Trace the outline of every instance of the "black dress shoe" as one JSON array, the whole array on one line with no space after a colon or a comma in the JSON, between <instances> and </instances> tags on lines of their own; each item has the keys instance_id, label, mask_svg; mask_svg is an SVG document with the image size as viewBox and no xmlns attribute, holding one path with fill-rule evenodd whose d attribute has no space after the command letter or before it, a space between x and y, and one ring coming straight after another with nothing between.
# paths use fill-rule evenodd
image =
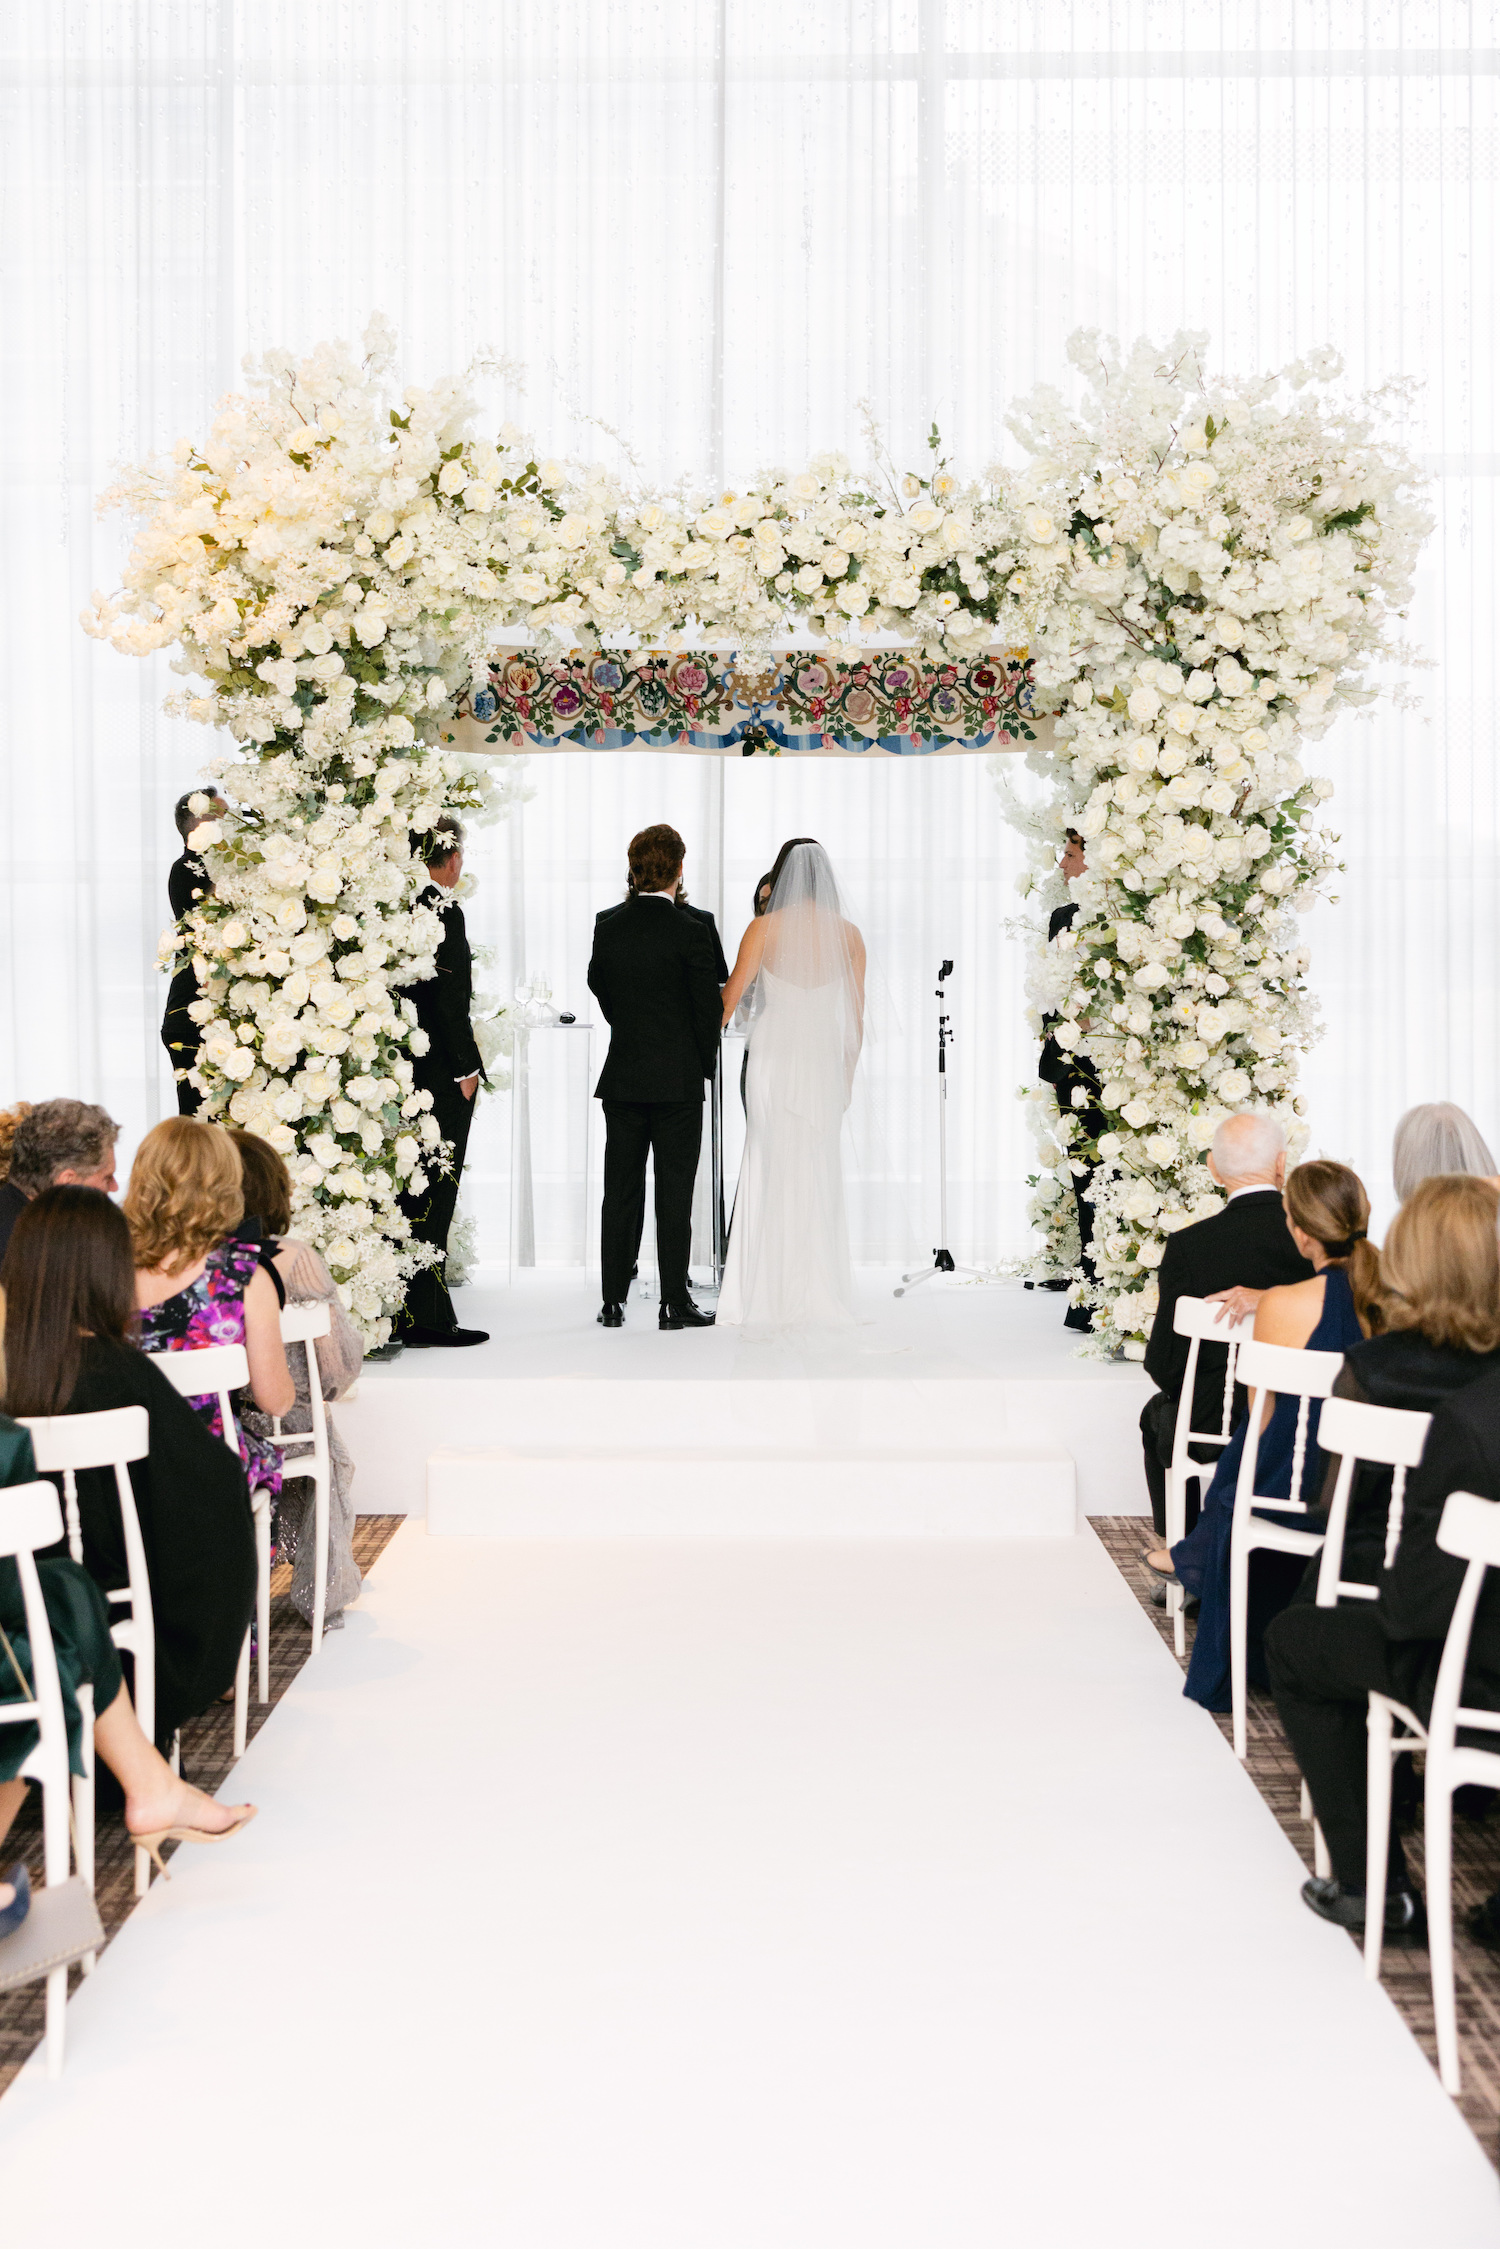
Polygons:
<instances>
[{"instance_id":1,"label":"black dress shoe","mask_svg":"<svg viewBox=\"0 0 1500 2249\"><path fill-rule=\"evenodd\" d=\"M659 1330L669 1330L710 1327L715 1324L715 1314L702 1312L691 1300L676 1305L663 1303L659 1311Z\"/></svg>"},{"instance_id":2,"label":"black dress shoe","mask_svg":"<svg viewBox=\"0 0 1500 2249\"><path fill-rule=\"evenodd\" d=\"M597 1317L597 1324L607 1328L621 1328L625 1323L623 1306L619 1303L606 1301Z\"/></svg>"},{"instance_id":3,"label":"black dress shoe","mask_svg":"<svg viewBox=\"0 0 1500 2249\"><path fill-rule=\"evenodd\" d=\"M364 1352L364 1363L392 1361L401 1355L404 1345L400 1340L393 1338L383 1345Z\"/></svg>"},{"instance_id":4,"label":"black dress shoe","mask_svg":"<svg viewBox=\"0 0 1500 2249\"><path fill-rule=\"evenodd\" d=\"M1084 1305L1071 1305L1065 1315L1064 1324L1065 1329L1083 1333L1093 1333L1092 1311Z\"/></svg>"},{"instance_id":5,"label":"black dress shoe","mask_svg":"<svg viewBox=\"0 0 1500 2249\"><path fill-rule=\"evenodd\" d=\"M1366 1898L1364 1893L1344 1889L1336 1879L1315 1876L1303 1884L1301 1895L1309 1908L1323 1918L1355 1933L1362 1933L1366 1925ZM1384 1934L1388 1937L1405 1937L1419 1942L1426 1935L1426 1917L1422 1899L1411 1890L1387 1892L1384 1909Z\"/></svg>"},{"instance_id":6,"label":"black dress shoe","mask_svg":"<svg viewBox=\"0 0 1500 2249\"><path fill-rule=\"evenodd\" d=\"M419 1326L414 1326L403 1331L400 1340L407 1348L464 1348L480 1345L490 1340L488 1331L471 1330L459 1327L448 1330L440 1330Z\"/></svg>"}]
</instances>

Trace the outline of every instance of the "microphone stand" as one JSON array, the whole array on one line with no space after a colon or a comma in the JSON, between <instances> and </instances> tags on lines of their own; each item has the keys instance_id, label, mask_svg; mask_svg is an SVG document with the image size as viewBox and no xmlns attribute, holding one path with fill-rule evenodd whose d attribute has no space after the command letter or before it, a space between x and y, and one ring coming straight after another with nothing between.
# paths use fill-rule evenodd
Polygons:
<instances>
[{"instance_id":1,"label":"microphone stand","mask_svg":"<svg viewBox=\"0 0 1500 2249\"><path fill-rule=\"evenodd\" d=\"M938 1075L940 1196L940 1245L935 1249L933 1265L904 1273L902 1284L893 1291L897 1298L941 1274L961 1274L980 1279L985 1278L976 1269L957 1265L946 1245L948 1224L946 1122L947 1090L946 1049L953 1039L950 1016L945 1012L945 981L953 971L953 961L946 959L940 965L936 994L939 1005L937 1070Z\"/></svg>"}]
</instances>

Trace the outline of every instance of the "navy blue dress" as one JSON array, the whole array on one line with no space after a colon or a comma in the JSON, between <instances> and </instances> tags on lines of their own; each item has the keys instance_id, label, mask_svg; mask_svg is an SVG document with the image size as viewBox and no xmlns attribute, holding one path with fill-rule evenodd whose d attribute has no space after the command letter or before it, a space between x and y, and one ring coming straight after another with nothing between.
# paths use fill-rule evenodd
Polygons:
<instances>
[{"instance_id":1,"label":"navy blue dress","mask_svg":"<svg viewBox=\"0 0 1500 2249\"><path fill-rule=\"evenodd\" d=\"M1173 1565L1187 1592L1200 1598L1201 1608L1184 1693L1212 1712L1228 1712L1232 1706L1230 1675L1230 1549L1236 1487L1249 1419L1245 1419L1222 1453L1193 1531L1171 1550ZM1260 1639L1266 1624L1289 1600L1306 1562L1292 1556L1283 1572L1276 1572L1276 1557L1251 1558L1250 1676L1261 1674ZM1290 1497L1298 1399L1278 1397L1259 1449L1256 1482L1262 1494ZM1323 1311L1305 1349L1344 1352L1363 1342L1346 1271L1331 1264L1326 1268ZM1308 1407L1307 1438L1299 1498L1311 1505L1320 1497L1328 1460L1316 1443L1321 1401L1311 1400ZM1300 1528L1310 1528L1306 1518L1258 1508L1259 1513ZM1284 1577L1285 1585L1257 1586L1257 1578Z\"/></svg>"}]
</instances>

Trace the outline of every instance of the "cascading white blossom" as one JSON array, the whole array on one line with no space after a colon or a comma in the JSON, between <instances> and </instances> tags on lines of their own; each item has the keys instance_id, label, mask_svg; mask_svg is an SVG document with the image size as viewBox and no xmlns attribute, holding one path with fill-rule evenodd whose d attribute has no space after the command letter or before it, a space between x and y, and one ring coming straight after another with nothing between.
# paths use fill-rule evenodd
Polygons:
<instances>
[{"instance_id":1,"label":"cascading white blossom","mask_svg":"<svg viewBox=\"0 0 1500 2249\"><path fill-rule=\"evenodd\" d=\"M1055 1012L1058 1043L1094 1057L1107 1127L1096 1142L1032 1087L1043 1163L1031 1208L1047 1269L1074 1268L1070 1173L1093 1161L1097 1281L1073 1292L1096 1309L1092 1352L1142 1356L1157 1302L1156 1272L1169 1234L1220 1206L1201 1158L1222 1117L1252 1103L1281 1115L1294 1148L1305 1141L1297 1065L1319 1032L1296 920L1325 888L1336 842L1316 821L1332 784L1307 776L1298 752L1343 710L1372 701L1376 665L1402 655L1394 627L1410 600L1415 556L1430 526L1414 462L1377 429L1393 398L1342 405L1324 391L1341 371L1336 353L1319 351L1269 379L1231 382L1203 372L1204 336L1180 334L1164 350L1143 339L1124 357L1089 330L1069 342L1084 392L1077 411L1042 389L1009 419L1032 461L1012 493L1032 550L1027 565L1038 704L1058 711L1054 749L1026 760L1050 785L1050 819L1007 807L1033 835L1028 892L1051 883L1065 826L1084 835L1089 871L1070 887L1082 910L1050 948L1036 928L1032 1024Z\"/></svg>"}]
</instances>

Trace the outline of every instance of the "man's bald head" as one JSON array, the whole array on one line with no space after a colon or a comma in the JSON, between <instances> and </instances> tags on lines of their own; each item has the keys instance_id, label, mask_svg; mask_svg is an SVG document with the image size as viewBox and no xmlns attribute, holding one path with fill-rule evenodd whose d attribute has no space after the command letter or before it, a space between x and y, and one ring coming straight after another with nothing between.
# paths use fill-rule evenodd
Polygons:
<instances>
[{"instance_id":1,"label":"man's bald head","mask_svg":"<svg viewBox=\"0 0 1500 2249\"><path fill-rule=\"evenodd\" d=\"M1223 1120L1214 1134L1209 1157L1209 1169L1216 1180L1229 1191L1253 1185L1281 1186L1285 1178L1286 1144L1283 1128L1273 1116L1258 1112L1240 1112Z\"/></svg>"}]
</instances>

